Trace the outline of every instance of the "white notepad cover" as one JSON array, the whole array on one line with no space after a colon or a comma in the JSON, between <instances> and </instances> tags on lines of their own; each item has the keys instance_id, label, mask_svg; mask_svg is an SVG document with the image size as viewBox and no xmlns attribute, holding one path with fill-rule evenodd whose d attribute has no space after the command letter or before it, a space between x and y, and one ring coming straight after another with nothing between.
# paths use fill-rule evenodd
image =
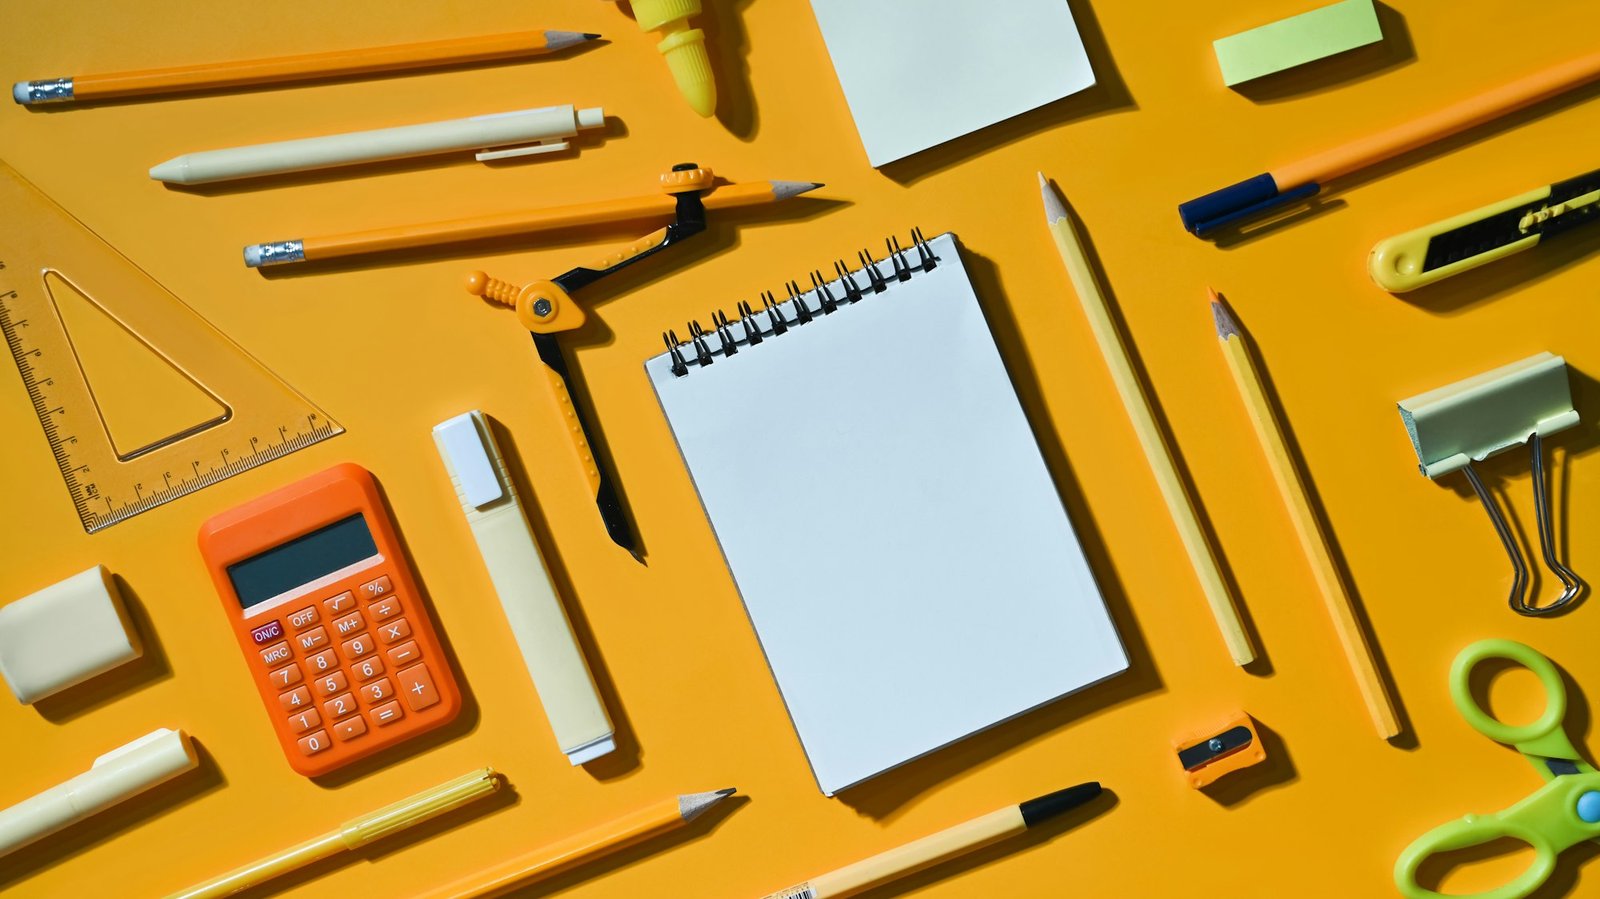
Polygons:
<instances>
[{"instance_id":1,"label":"white notepad cover","mask_svg":"<svg viewBox=\"0 0 1600 899\"><path fill-rule=\"evenodd\" d=\"M830 794L1126 669L1126 655L1008 376L951 235L930 240L938 265L897 282L887 261L888 289L823 316L814 295L806 296L816 318L714 361L676 377L668 354L645 364L822 792Z\"/></svg>"},{"instance_id":2,"label":"white notepad cover","mask_svg":"<svg viewBox=\"0 0 1600 899\"><path fill-rule=\"evenodd\" d=\"M871 164L877 167L1089 88L1096 80L1066 0L812 0L812 7Z\"/></svg>"}]
</instances>

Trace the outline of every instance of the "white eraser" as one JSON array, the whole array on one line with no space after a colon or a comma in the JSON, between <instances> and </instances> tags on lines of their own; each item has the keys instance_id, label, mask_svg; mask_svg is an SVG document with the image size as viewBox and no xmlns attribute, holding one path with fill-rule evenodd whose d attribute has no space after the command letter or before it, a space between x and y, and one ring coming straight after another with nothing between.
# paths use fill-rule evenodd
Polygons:
<instances>
[{"instance_id":1,"label":"white eraser","mask_svg":"<svg viewBox=\"0 0 1600 899\"><path fill-rule=\"evenodd\" d=\"M243 252L246 266L251 268L260 267L262 259L261 248L259 244L252 244L243 248Z\"/></svg>"},{"instance_id":2,"label":"white eraser","mask_svg":"<svg viewBox=\"0 0 1600 899\"><path fill-rule=\"evenodd\" d=\"M477 509L502 498L505 493L476 418L481 413L467 412L434 426L434 432L438 437L440 446L458 483L465 501Z\"/></svg>"},{"instance_id":3,"label":"white eraser","mask_svg":"<svg viewBox=\"0 0 1600 899\"><path fill-rule=\"evenodd\" d=\"M29 101L31 94L28 82L23 81L14 83L13 88L13 98L16 103L22 105L26 105Z\"/></svg>"},{"instance_id":4,"label":"white eraser","mask_svg":"<svg viewBox=\"0 0 1600 899\"><path fill-rule=\"evenodd\" d=\"M141 656L143 647L133 630L125 608L106 568L98 565L0 608L0 674L20 702L28 705Z\"/></svg>"},{"instance_id":5,"label":"white eraser","mask_svg":"<svg viewBox=\"0 0 1600 899\"><path fill-rule=\"evenodd\" d=\"M577 111L577 121L579 129L584 130L605 127L605 117L603 108L599 107L582 108Z\"/></svg>"}]
</instances>

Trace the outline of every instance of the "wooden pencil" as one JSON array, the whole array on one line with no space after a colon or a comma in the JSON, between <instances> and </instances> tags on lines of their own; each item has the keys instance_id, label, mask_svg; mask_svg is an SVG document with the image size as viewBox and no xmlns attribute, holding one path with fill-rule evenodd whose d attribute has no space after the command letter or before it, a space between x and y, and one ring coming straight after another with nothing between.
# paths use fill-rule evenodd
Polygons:
<instances>
[{"instance_id":1,"label":"wooden pencil","mask_svg":"<svg viewBox=\"0 0 1600 899\"><path fill-rule=\"evenodd\" d=\"M1233 598L1220 571L1214 550L1199 522L1193 500L1177 469L1176 464L1111 314L1110 309L1064 205L1041 173L1039 179L1048 224L1127 412L1233 661L1241 667L1255 660L1255 652L1244 629Z\"/></svg>"},{"instance_id":2,"label":"wooden pencil","mask_svg":"<svg viewBox=\"0 0 1600 899\"><path fill-rule=\"evenodd\" d=\"M1333 559L1329 537L1313 509L1304 480L1289 450L1285 435L1265 391L1264 384L1252 358L1251 347L1227 305L1211 289L1210 294L1217 333L1234 380L1243 399L1302 548L1310 564L1349 665L1354 674L1376 730L1384 740L1399 735L1397 715L1349 595Z\"/></svg>"},{"instance_id":3,"label":"wooden pencil","mask_svg":"<svg viewBox=\"0 0 1600 899\"><path fill-rule=\"evenodd\" d=\"M570 836L431 892L426 899L483 899L501 895L688 824L736 791L729 788L716 791L681 795L660 801L623 817Z\"/></svg>"}]
</instances>

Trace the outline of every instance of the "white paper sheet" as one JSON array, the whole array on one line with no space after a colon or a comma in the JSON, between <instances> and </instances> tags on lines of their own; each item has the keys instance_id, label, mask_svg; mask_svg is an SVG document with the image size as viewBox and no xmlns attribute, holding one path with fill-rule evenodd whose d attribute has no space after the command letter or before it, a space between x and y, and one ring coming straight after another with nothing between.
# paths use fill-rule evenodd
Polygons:
<instances>
[{"instance_id":1,"label":"white paper sheet","mask_svg":"<svg viewBox=\"0 0 1600 899\"><path fill-rule=\"evenodd\" d=\"M872 166L888 163L1083 90L1096 82L1067 0L812 0L812 7Z\"/></svg>"},{"instance_id":2,"label":"white paper sheet","mask_svg":"<svg viewBox=\"0 0 1600 899\"><path fill-rule=\"evenodd\" d=\"M703 366L676 377L667 354L647 361L648 371L822 791L829 794L1126 669L1127 658L1001 360L951 234L929 242L940 261L934 269L897 282L887 261L878 266L890 279L889 288L822 316L814 294L805 295L815 319Z\"/></svg>"}]
</instances>

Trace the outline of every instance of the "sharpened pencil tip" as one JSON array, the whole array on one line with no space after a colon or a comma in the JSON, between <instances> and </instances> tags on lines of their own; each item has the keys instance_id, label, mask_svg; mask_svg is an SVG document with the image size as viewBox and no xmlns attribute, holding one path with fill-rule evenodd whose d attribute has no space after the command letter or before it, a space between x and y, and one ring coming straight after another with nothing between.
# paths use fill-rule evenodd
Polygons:
<instances>
[{"instance_id":1,"label":"sharpened pencil tip","mask_svg":"<svg viewBox=\"0 0 1600 899\"><path fill-rule=\"evenodd\" d=\"M1208 288L1215 325L1219 339L1226 340L1230 337L1241 335L1240 326L1226 304L1214 289Z\"/></svg>"},{"instance_id":2,"label":"sharpened pencil tip","mask_svg":"<svg viewBox=\"0 0 1600 899\"><path fill-rule=\"evenodd\" d=\"M600 39L602 35L595 33L583 33L583 38L590 41Z\"/></svg>"},{"instance_id":3,"label":"sharpened pencil tip","mask_svg":"<svg viewBox=\"0 0 1600 899\"><path fill-rule=\"evenodd\" d=\"M801 195L825 186L823 183L811 181L783 181L775 180L770 182L775 200L782 200Z\"/></svg>"},{"instance_id":4,"label":"sharpened pencil tip","mask_svg":"<svg viewBox=\"0 0 1600 899\"><path fill-rule=\"evenodd\" d=\"M718 803L736 793L736 788L725 788L717 791L680 795L678 799L679 813L685 822L690 822Z\"/></svg>"},{"instance_id":5,"label":"sharpened pencil tip","mask_svg":"<svg viewBox=\"0 0 1600 899\"><path fill-rule=\"evenodd\" d=\"M1043 173L1039 171L1038 176L1042 199L1048 223L1052 224L1067 218L1067 212L1064 204Z\"/></svg>"}]
</instances>

